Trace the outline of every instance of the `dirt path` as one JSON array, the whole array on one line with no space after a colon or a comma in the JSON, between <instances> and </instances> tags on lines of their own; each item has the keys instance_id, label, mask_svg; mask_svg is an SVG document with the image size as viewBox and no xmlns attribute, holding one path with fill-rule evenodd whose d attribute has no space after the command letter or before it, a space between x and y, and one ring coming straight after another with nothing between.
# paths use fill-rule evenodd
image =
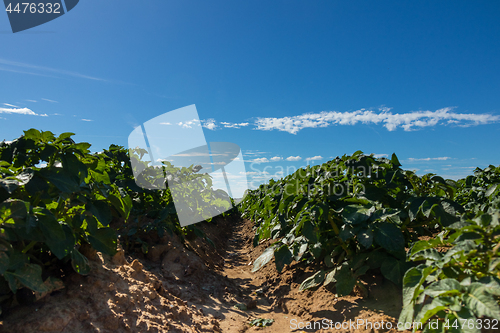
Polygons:
<instances>
[{"instance_id":1,"label":"dirt path","mask_svg":"<svg viewBox=\"0 0 500 333\"><path fill-rule=\"evenodd\" d=\"M252 221L240 221L234 228L227 249L223 274L233 281L240 287L241 295L235 302L250 305L250 309L244 311L231 308L222 313L221 327L222 331L230 333L251 331L268 332L304 332L361 331L372 332L369 322L373 325L385 323L386 328L389 321L395 326L397 317L401 308L401 294L397 287L376 277L372 278L368 285L369 295L361 294L339 298L332 292L321 287L316 291L299 291L298 287L303 280L315 272L297 263L287 268L279 275L272 262L257 272L251 273L253 261L271 244L270 240L254 248L252 244L254 234ZM248 321L259 318L275 320L270 326L262 328L249 326ZM365 325L357 326L354 330L352 324L347 327L347 323L361 323L360 319ZM336 324L340 325L344 322L344 328L331 327ZM375 329L372 331L395 331L397 330Z\"/></svg>"}]
</instances>

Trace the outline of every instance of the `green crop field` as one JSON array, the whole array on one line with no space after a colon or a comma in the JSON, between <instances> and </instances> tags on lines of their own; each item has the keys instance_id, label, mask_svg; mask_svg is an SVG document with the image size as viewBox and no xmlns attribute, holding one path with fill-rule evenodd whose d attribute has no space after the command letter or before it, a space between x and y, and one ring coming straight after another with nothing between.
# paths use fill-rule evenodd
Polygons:
<instances>
[{"instance_id":1,"label":"green crop field","mask_svg":"<svg viewBox=\"0 0 500 333\"><path fill-rule=\"evenodd\" d=\"M423 322L425 331L478 332L493 325L493 320L500 320L500 254L500 167L490 166L458 181L448 180L433 174L418 176L412 171L403 170L395 154L390 158L376 158L358 151L351 156L342 156L321 165L304 168L277 181L273 180L246 194L237 209L223 214L239 215L255 222L254 247L267 238L275 241L252 265L256 272L273 259L278 272L293 262L305 262L318 271L301 283L300 290L326 286L340 296L350 294L355 287L364 288L360 278L369 273L379 274L403 289L403 306L399 322ZM14 141L0 143L0 300L2 307L7 307L20 289L28 289L39 295L49 292L59 282L61 267L71 266L78 274L89 274L89 262L79 249L89 246L102 253L113 255L119 242L125 249L149 250L143 236L151 232L176 234L183 238L202 237L211 242L202 231L194 226L180 227L169 190L145 190L135 184L128 150L115 145L99 153L90 153L88 143L74 143L69 132L58 135L31 129ZM211 177L206 174L198 174L191 168L176 169L167 163L161 171L183 179L197 179L205 190L196 200L217 202L217 193L211 190ZM132 157L138 159L147 152L135 150ZM427 325L430 319L437 320L438 328Z\"/></svg>"},{"instance_id":2,"label":"green crop field","mask_svg":"<svg viewBox=\"0 0 500 333\"><path fill-rule=\"evenodd\" d=\"M359 151L350 156L343 156L319 166L308 167L277 181L273 180L248 194L239 207L243 216L256 222L255 246L260 240L270 238L278 240L255 261L253 271L257 271L274 257L278 272L293 261L305 261L320 268L315 274L302 282L300 290L332 285L338 295L348 295L356 285L364 288L358 279L369 271L376 271L403 289L403 307L399 322L423 322L426 331L446 329L452 331L479 332L483 323L485 328L493 328L492 319L500 319L499 297L500 293L500 256L498 252L500 245L500 167L490 166L484 170L477 168L474 174L458 181L446 180L431 173L420 177L413 172L402 170L395 153L391 159L368 156ZM429 319L438 319L439 327L428 327ZM478 318L486 318L482 323Z\"/></svg>"}]
</instances>

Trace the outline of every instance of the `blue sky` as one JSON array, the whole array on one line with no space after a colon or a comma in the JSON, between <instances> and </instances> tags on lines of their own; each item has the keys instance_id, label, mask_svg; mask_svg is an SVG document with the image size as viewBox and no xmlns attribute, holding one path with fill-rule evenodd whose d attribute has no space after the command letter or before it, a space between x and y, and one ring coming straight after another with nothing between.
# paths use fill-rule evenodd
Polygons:
<instances>
[{"instance_id":1,"label":"blue sky","mask_svg":"<svg viewBox=\"0 0 500 333\"><path fill-rule=\"evenodd\" d=\"M96 152L113 144L127 146L127 138L135 127L168 111L195 104L208 142L235 142L242 148L251 186L271 177L278 178L277 172L325 162L338 155L351 154L358 150L383 156L395 152L406 169L416 170L420 174L430 172L454 179L466 176L477 166L499 165L500 107L500 3L496 1L271 1L249 0L233 1L127 1L110 0L106 1L82 1L70 12L53 21L26 31L12 34L6 13L0 15L0 139L12 140L31 127L58 133L70 131L76 133L75 140L91 142Z\"/></svg>"}]
</instances>

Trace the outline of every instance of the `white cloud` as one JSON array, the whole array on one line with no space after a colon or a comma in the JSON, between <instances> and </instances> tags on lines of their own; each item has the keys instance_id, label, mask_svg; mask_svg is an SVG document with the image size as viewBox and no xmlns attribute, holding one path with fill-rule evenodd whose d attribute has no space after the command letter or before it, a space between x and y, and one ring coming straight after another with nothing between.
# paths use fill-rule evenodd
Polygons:
<instances>
[{"instance_id":1,"label":"white cloud","mask_svg":"<svg viewBox=\"0 0 500 333\"><path fill-rule=\"evenodd\" d=\"M275 162L282 160L282 158L277 156L273 157L270 159L270 161Z\"/></svg>"},{"instance_id":2,"label":"white cloud","mask_svg":"<svg viewBox=\"0 0 500 333\"><path fill-rule=\"evenodd\" d=\"M60 103L57 101L44 98L41 98L41 100L42 100L53 103Z\"/></svg>"},{"instance_id":3,"label":"white cloud","mask_svg":"<svg viewBox=\"0 0 500 333\"><path fill-rule=\"evenodd\" d=\"M307 158L305 159L311 161L316 160L320 160L324 158L321 156L316 156Z\"/></svg>"},{"instance_id":4,"label":"white cloud","mask_svg":"<svg viewBox=\"0 0 500 333\"><path fill-rule=\"evenodd\" d=\"M31 115L38 116L48 116L45 114L37 114L30 109L28 108L0 108L0 113L13 114Z\"/></svg>"},{"instance_id":5,"label":"white cloud","mask_svg":"<svg viewBox=\"0 0 500 333\"><path fill-rule=\"evenodd\" d=\"M409 163L410 162L425 161L443 161L451 159L451 157L438 157L430 158L432 157L428 157L426 158L408 158Z\"/></svg>"},{"instance_id":6,"label":"white cloud","mask_svg":"<svg viewBox=\"0 0 500 333\"><path fill-rule=\"evenodd\" d=\"M286 158L286 161L298 161L302 159L300 156L290 156Z\"/></svg>"},{"instance_id":7,"label":"white cloud","mask_svg":"<svg viewBox=\"0 0 500 333\"><path fill-rule=\"evenodd\" d=\"M169 122L162 122L159 124L164 125L171 125L171 123Z\"/></svg>"},{"instance_id":8,"label":"white cloud","mask_svg":"<svg viewBox=\"0 0 500 333\"><path fill-rule=\"evenodd\" d=\"M245 172L247 173L243 172L239 172L241 173L239 174L252 176L254 175L258 175L261 173L259 172Z\"/></svg>"},{"instance_id":9,"label":"white cloud","mask_svg":"<svg viewBox=\"0 0 500 333\"><path fill-rule=\"evenodd\" d=\"M249 161L251 162L260 163L268 163L269 161L268 159L264 157L265 158L257 158L253 160Z\"/></svg>"},{"instance_id":10,"label":"white cloud","mask_svg":"<svg viewBox=\"0 0 500 333\"><path fill-rule=\"evenodd\" d=\"M94 120L86 119L80 119L83 121L90 122Z\"/></svg>"},{"instance_id":11,"label":"white cloud","mask_svg":"<svg viewBox=\"0 0 500 333\"><path fill-rule=\"evenodd\" d=\"M388 155L389 154L374 154L375 159L376 158L379 158L386 157L387 159Z\"/></svg>"},{"instance_id":12,"label":"white cloud","mask_svg":"<svg viewBox=\"0 0 500 333\"><path fill-rule=\"evenodd\" d=\"M295 134L304 128L311 128L326 127L332 125L355 125L360 123L367 124L382 124L388 131L393 131L400 127L406 131L410 131L425 127L434 126L441 124L452 123L459 126L469 126L493 123L500 121L500 116L485 114L464 114L453 112L452 106L434 111L416 111L398 114L389 112L390 108L382 108L380 112L375 112L370 110L362 109L350 112L325 111L318 113L308 113L296 116L279 118L258 118L255 124L258 130L277 130Z\"/></svg>"},{"instance_id":13,"label":"white cloud","mask_svg":"<svg viewBox=\"0 0 500 333\"><path fill-rule=\"evenodd\" d=\"M7 103L4 103L2 104L9 107L18 108L18 106Z\"/></svg>"},{"instance_id":14,"label":"white cloud","mask_svg":"<svg viewBox=\"0 0 500 333\"><path fill-rule=\"evenodd\" d=\"M237 123L221 122L222 125L226 128L234 128L238 129L242 127L245 127L251 124L247 122L241 123Z\"/></svg>"},{"instance_id":15,"label":"white cloud","mask_svg":"<svg viewBox=\"0 0 500 333\"><path fill-rule=\"evenodd\" d=\"M200 126L200 121L197 119L193 119L193 120L182 122L176 124L184 128L192 128L192 126Z\"/></svg>"},{"instance_id":16,"label":"white cloud","mask_svg":"<svg viewBox=\"0 0 500 333\"><path fill-rule=\"evenodd\" d=\"M243 152L243 156L260 155L268 153L269 152L264 152L256 150L246 150Z\"/></svg>"},{"instance_id":17,"label":"white cloud","mask_svg":"<svg viewBox=\"0 0 500 333\"><path fill-rule=\"evenodd\" d=\"M214 119L208 119L203 121L203 125L202 126L210 130L214 130L218 127Z\"/></svg>"},{"instance_id":18,"label":"white cloud","mask_svg":"<svg viewBox=\"0 0 500 333\"><path fill-rule=\"evenodd\" d=\"M32 100L28 99L25 101L34 102L32 103L37 103L37 101L36 100Z\"/></svg>"}]
</instances>

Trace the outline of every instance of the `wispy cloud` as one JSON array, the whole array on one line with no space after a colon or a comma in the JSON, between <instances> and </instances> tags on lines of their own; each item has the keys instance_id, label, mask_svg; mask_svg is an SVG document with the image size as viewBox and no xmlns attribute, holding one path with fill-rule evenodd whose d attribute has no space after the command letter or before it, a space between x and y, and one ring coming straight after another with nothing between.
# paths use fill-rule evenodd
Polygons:
<instances>
[{"instance_id":1,"label":"wispy cloud","mask_svg":"<svg viewBox=\"0 0 500 333\"><path fill-rule=\"evenodd\" d=\"M200 126L200 121L198 119L195 119L191 120L182 122L178 122L177 125L182 127L185 128L192 128L194 126Z\"/></svg>"},{"instance_id":2,"label":"wispy cloud","mask_svg":"<svg viewBox=\"0 0 500 333\"><path fill-rule=\"evenodd\" d=\"M287 157L286 160L287 161L300 161L302 158L299 156L289 156L291 157Z\"/></svg>"},{"instance_id":3,"label":"wispy cloud","mask_svg":"<svg viewBox=\"0 0 500 333\"><path fill-rule=\"evenodd\" d=\"M310 157L306 158L306 162L307 161L322 160L323 158L324 157L317 155L319 156Z\"/></svg>"},{"instance_id":4,"label":"wispy cloud","mask_svg":"<svg viewBox=\"0 0 500 333\"><path fill-rule=\"evenodd\" d=\"M243 152L243 156L253 156L266 154L269 152L265 152L257 150L244 150Z\"/></svg>"},{"instance_id":5,"label":"wispy cloud","mask_svg":"<svg viewBox=\"0 0 500 333\"><path fill-rule=\"evenodd\" d=\"M54 100L43 98L40 99L42 100L53 103L59 103L59 102Z\"/></svg>"},{"instance_id":6,"label":"wispy cloud","mask_svg":"<svg viewBox=\"0 0 500 333\"><path fill-rule=\"evenodd\" d=\"M273 157L269 160L272 162L277 162L282 160L282 157L276 156L274 157Z\"/></svg>"},{"instance_id":7,"label":"wispy cloud","mask_svg":"<svg viewBox=\"0 0 500 333\"><path fill-rule=\"evenodd\" d=\"M11 114L29 115L38 116L49 116L46 114L38 114L28 108L0 108L0 113Z\"/></svg>"},{"instance_id":8,"label":"wispy cloud","mask_svg":"<svg viewBox=\"0 0 500 333\"><path fill-rule=\"evenodd\" d=\"M210 130L213 130L217 128L218 127L214 119L208 119L203 121L202 122L202 127L206 128Z\"/></svg>"},{"instance_id":9,"label":"wispy cloud","mask_svg":"<svg viewBox=\"0 0 500 333\"><path fill-rule=\"evenodd\" d=\"M409 163L410 162L427 161L443 161L451 159L451 157L429 157L425 158L408 158Z\"/></svg>"},{"instance_id":10,"label":"wispy cloud","mask_svg":"<svg viewBox=\"0 0 500 333\"><path fill-rule=\"evenodd\" d=\"M238 129L242 127L245 127L250 125L251 124L247 122L241 123L237 123L221 122L222 125L226 128L234 128Z\"/></svg>"},{"instance_id":11,"label":"wispy cloud","mask_svg":"<svg viewBox=\"0 0 500 333\"><path fill-rule=\"evenodd\" d=\"M264 157L265 158L257 158L253 160L248 161L250 162L259 163L268 163L269 161L269 159L268 159Z\"/></svg>"},{"instance_id":12,"label":"wispy cloud","mask_svg":"<svg viewBox=\"0 0 500 333\"><path fill-rule=\"evenodd\" d=\"M410 131L431 126L453 124L464 127L468 126L488 124L500 121L500 117L495 115L487 114L479 114L469 113L467 114L452 112L452 106L434 111L415 111L407 113L392 113L389 108L382 108L377 112L371 110L361 109L356 111L348 112L326 111L318 113L309 113L291 117L273 118L257 118L256 125L258 130L275 130L283 131L294 134L305 128L312 128L325 127L333 125L355 125L360 123L365 124L382 124L387 130L392 131L401 128L406 131Z\"/></svg>"},{"instance_id":13,"label":"wispy cloud","mask_svg":"<svg viewBox=\"0 0 500 333\"><path fill-rule=\"evenodd\" d=\"M220 127L238 129L244 127L253 126L255 130L277 130L295 134L305 128L320 128L335 125L345 125L370 124L381 125L389 131L394 131L400 127L405 131L413 131L427 127L431 127L439 125L453 125L461 127L465 127L495 123L500 121L500 116L490 114L468 113L461 113L453 112L454 107L448 107L432 111L415 111L404 113L394 113L390 112L391 108L381 107L377 111L362 109L355 111L342 112L336 111L325 111L317 113L307 113L300 115L287 117L277 118L268 117L264 118L258 118L252 123L247 122L241 123L220 122ZM218 122L212 119L202 121L204 127L214 130L219 127Z\"/></svg>"},{"instance_id":14,"label":"wispy cloud","mask_svg":"<svg viewBox=\"0 0 500 333\"><path fill-rule=\"evenodd\" d=\"M2 104L9 107L18 108L18 106L7 103L4 103Z\"/></svg>"},{"instance_id":15,"label":"wispy cloud","mask_svg":"<svg viewBox=\"0 0 500 333\"><path fill-rule=\"evenodd\" d=\"M81 121L90 122L94 120L88 119L81 119Z\"/></svg>"},{"instance_id":16,"label":"wispy cloud","mask_svg":"<svg viewBox=\"0 0 500 333\"><path fill-rule=\"evenodd\" d=\"M25 101L34 102L32 103L37 103L37 101L35 100L28 99Z\"/></svg>"},{"instance_id":17,"label":"wispy cloud","mask_svg":"<svg viewBox=\"0 0 500 333\"><path fill-rule=\"evenodd\" d=\"M19 62L12 61L0 58L0 64L1 64L7 67L1 67L0 65L0 70L5 71L14 72L33 75L46 76L51 76L46 73L53 73L61 75L74 77L92 80L99 81L108 81L104 79L75 72L36 65ZM31 72L23 71L18 68L24 69L28 69L32 70Z\"/></svg>"},{"instance_id":18,"label":"wispy cloud","mask_svg":"<svg viewBox=\"0 0 500 333\"><path fill-rule=\"evenodd\" d=\"M388 154L374 154L375 159L376 158L380 158L384 157L387 158L388 156Z\"/></svg>"}]
</instances>

